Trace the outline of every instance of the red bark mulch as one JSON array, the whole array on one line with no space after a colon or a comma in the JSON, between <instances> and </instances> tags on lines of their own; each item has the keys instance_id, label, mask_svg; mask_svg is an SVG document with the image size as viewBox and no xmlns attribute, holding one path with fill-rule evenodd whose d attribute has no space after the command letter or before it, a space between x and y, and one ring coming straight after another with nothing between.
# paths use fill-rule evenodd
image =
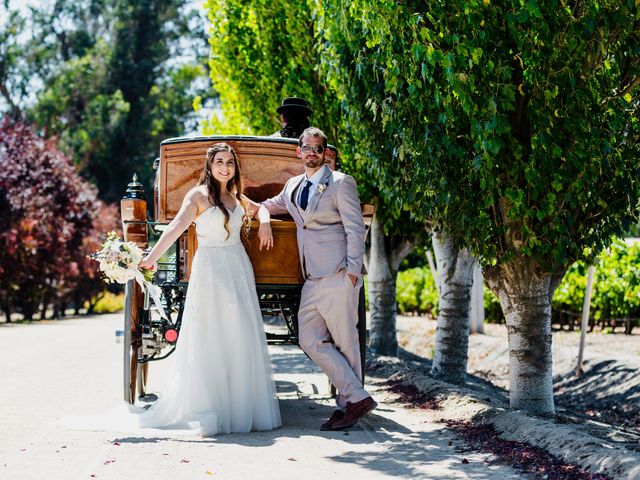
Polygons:
<instances>
[{"instance_id":1,"label":"red bark mulch","mask_svg":"<svg viewBox=\"0 0 640 480\"><path fill-rule=\"evenodd\" d=\"M441 402L429 395L421 391L414 385L395 380L389 380L381 384L387 388L385 389L400 396L399 401L408 405L413 408L432 410L437 410L441 409Z\"/></svg>"},{"instance_id":2,"label":"red bark mulch","mask_svg":"<svg viewBox=\"0 0 640 480\"><path fill-rule=\"evenodd\" d=\"M484 461L490 464L508 465L534 477L549 480L611 480L607 475L598 473L591 473L577 465L566 463L542 449L533 446L526 443L501 439L497 431L490 425L476 425L469 421L463 420L441 420L445 425L469 445L469 449L473 451L494 454L494 459ZM413 408L432 410L438 410L442 408L440 401L426 393L419 390L415 385L391 379L381 383L387 390L399 396L399 401ZM463 459L464 464L469 460Z\"/></svg>"},{"instance_id":3,"label":"red bark mulch","mask_svg":"<svg viewBox=\"0 0 640 480\"><path fill-rule=\"evenodd\" d=\"M443 423L472 447L473 451L479 451L495 455L495 460L487 460L487 463L509 465L535 477L551 480L610 480L609 476L599 473L591 473L574 464L567 464L542 449L530 445L526 443L501 439L495 429L489 425L476 425L466 420L444 420Z\"/></svg>"}]
</instances>

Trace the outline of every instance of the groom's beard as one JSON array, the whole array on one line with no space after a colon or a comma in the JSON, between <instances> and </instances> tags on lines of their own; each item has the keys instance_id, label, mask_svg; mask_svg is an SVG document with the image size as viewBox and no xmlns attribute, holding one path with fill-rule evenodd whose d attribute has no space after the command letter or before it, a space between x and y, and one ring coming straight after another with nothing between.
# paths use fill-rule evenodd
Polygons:
<instances>
[{"instance_id":1,"label":"groom's beard","mask_svg":"<svg viewBox=\"0 0 640 480\"><path fill-rule=\"evenodd\" d=\"M323 165L324 163L324 155L322 155L322 156L314 158L305 157L304 160L304 165L309 168L317 168Z\"/></svg>"}]
</instances>

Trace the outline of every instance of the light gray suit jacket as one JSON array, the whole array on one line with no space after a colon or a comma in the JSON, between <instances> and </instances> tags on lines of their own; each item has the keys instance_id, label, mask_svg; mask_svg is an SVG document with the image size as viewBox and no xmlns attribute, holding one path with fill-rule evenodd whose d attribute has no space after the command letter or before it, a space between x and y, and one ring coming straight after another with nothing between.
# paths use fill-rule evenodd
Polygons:
<instances>
[{"instance_id":1,"label":"light gray suit jacket","mask_svg":"<svg viewBox=\"0 0 640 480\"><path fill-rule=\"evenodd\" d=\"M303 274L307 278L318 278L333 275L345 267L350 274L361 277L364 272L363 261L365 250L365 227L355 181L352 177L325 167L325 171L313 196L309 200L306 212L297 207L298 192L305 179L304 174L289 179L280 194L261 203L274 215L289 213L296 223L298 248Z\"/></svg>"}]
</instances>

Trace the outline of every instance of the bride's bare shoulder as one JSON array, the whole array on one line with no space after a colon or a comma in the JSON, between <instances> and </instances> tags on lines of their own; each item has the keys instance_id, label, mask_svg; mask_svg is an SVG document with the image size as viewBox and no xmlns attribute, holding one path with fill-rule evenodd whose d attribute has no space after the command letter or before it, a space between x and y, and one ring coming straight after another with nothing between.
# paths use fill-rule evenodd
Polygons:
<instances>
[{"instance_id":1,"label":"bride's bare shoulder","mask_svg":"<svg viewBox=\"0 0 640 480\"><path fill-rule=\"evenodd\" d=\"M193 200L199 200L203 198L205 199L208 198L208 193L207 189L205 185L199 185L190 189L184 197Z\"/></svg>"},{"instance_id":2,"label":"bride's bare shoulder","mask_svg":"<svg viewBox=\"0 0 640 480\"><path fill-rule=\"evenodd\" d=\"M194 203L200 207L205 207L209 205L209 195L205 185L199 185L189 190L185 196L184 201L186 203Z\"/></svg>"}]
</instances>

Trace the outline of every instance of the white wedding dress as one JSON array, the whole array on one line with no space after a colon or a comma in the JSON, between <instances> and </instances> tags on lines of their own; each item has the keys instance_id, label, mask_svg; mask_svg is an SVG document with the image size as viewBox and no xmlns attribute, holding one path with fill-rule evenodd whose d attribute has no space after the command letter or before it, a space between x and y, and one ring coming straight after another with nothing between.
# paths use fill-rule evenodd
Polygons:
<instances>
[{"instance_id":1,"label":"white wedding dress","mask_svg":"<svg viewBox=\"0 0 640 480\"><path fill-rule=\"evenodd\" d=\"M181 329L165 389L157 400L149 409L138 414L139 427L147 428L196 429L203 437L223 433L241 433L274 429L282 425L261 313L259 307L252 267L240 239L244 213L239 204L230 215L228 226L230 234L224 229L224 215L218 207L210 207L196 219L198 248L193 261L186 298Z\"/></svg>"}]
</instances>

